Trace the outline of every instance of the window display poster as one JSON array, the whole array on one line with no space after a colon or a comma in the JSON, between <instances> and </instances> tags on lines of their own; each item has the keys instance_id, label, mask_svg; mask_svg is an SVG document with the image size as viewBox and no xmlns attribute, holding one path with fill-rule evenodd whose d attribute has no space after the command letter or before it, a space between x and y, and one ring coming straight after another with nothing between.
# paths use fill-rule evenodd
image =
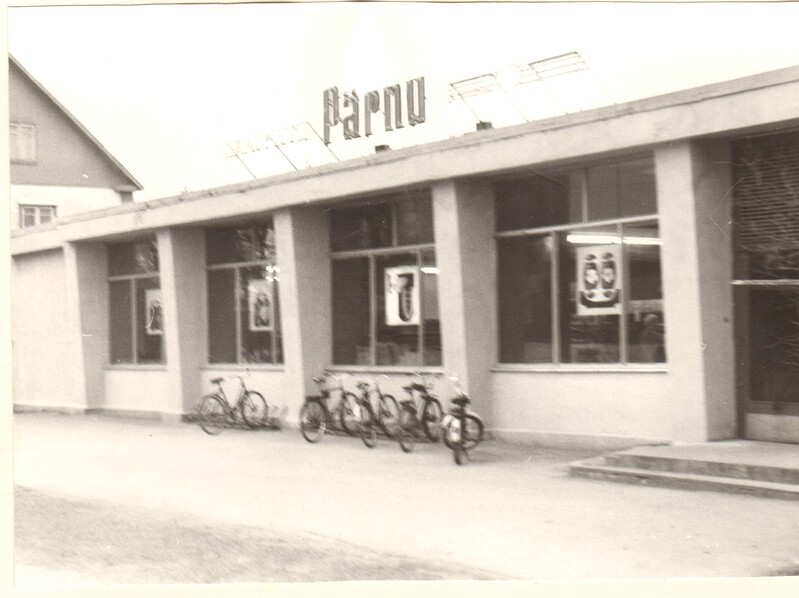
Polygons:
<instances>
[{"instance_id":1,"label":"window display poster","mask_svg":"<svg viewBox=\"0 0 799 598\"><path fill-rule=\"evenodd\" d=\"M577 315L584 316L621 314L620 291L620 245L599 245L576 248L577 280Z\"/></svg>"},{"instance_id":2,"label":"window display poster","mask_svg":"<svg viewBox=\"0 0 799 598\"><path fill-rule=\"evenodd\" d=\"M420 321L420 293L419 289L420 283L419 270L417 266L399 266L385 269L385 293L386 325L391 326L419 325Z\"/></svg>"},{"instance_id":3,"label":"window display poster","mask_svg":"<svg viewBox=\"0 0 799 598\"><path fill-rule=\"evenodd\" d=\"M163 319L162 296L161 289L145 289L145 303L144 307L145 313L144 321L146 322L145 327L145 331L147 335L163 335Z\"/></svg>"},{"instance_id":4,"label":"window display poster","mask_svg":"<svg viewBox=\"0 0 799 598\"><path fill-rule=\"evenodd\" d=\"M273 302L272 281L268 280L258 279L248 281L248 295L249 329L254 332L269 331L273 329Z\"/></svg>"}]
</instances>

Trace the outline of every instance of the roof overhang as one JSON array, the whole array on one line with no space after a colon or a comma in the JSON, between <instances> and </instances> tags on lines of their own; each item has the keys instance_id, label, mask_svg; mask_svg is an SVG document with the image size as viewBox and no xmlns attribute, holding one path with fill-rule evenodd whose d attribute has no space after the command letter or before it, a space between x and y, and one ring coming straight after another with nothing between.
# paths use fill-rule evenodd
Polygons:
<instances>
[{"instance_id":1,"label":"roof overhang","mask_svg":"<svg viewBox=\"0 0 799 598\"><path fill-rule=\"evenodd\" d=\"M143 234L162 228L178 226L202 226L222 220L243 219L285 208L385 193L411 187L430 186L442 181L478 176L483 177L533 167L540 169L607 156L637 152L696 138L740 135L744 132L778 130L799 125L799 110L794 99L799 96L799 66L741 79L623 104L501 129L479 131L455 138L238 184L140 203L131 203L62 220L51 230L23 230L12 236L12 254L19 254L56 247L62 243L104 239L137 231Z\"/></svg>"}]
</instances>

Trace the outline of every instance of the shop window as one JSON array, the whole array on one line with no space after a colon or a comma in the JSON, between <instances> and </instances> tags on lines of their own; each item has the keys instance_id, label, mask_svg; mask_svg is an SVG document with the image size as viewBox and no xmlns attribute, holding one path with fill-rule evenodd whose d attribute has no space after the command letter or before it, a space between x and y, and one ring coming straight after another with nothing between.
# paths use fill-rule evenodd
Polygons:
<instances>
[{"instance_id":1,"label":"shop window","mask_svg":"<svg viewBox=\"0 0 799 598\"><path fill-rule=\"evenodd\" d=\"M36 129L34 125L28 124L11 123L9 131L10 135L10 153L11 163L33 164L36 160Z\"/></svg>"},{"instance_id":2,"label":"shop window","mask_svg":"<svg viewBox=\"0 0 799 598\"><path fill-rule=\"evenodd\" d=\"M208 292L208 362L214 364L228 363L277 364L283 363L279 292L279 269L276 256L274 233L271 223L206 231L206 249Z\"/></svg>"},{"instance_id":3,"label":"shop window","mask_svg":"<svg viewBox=\"0 0 799 598\"><path fill-rule=\"evenodd\" d=\"M27 228L49 223L53 221L56 215L56 207L44 205L25 205L23 204L19 206L19 222L20 228Z\"/></svg>"},{"instance_id":4,"label":"shop window","mask_svg":"<svg viewBox=\"0 0 799 598\"><path fill-rule=\"evenodd\" d=\"M428 195L414 194L352 208L334 210L331 215L333 326L333 358L336 365L425 366L441 366L441 342L438 299L438 271L433 243L432 205ZM362 230L361 242L352 242L352 231Z\"/></svg>"},{"instance_id":5,"label":"shop window","mask_svg":"<svg viewBox=\"0 0 799 598\"><path fill-rule=\"evenodd\" d=\"M657 213L654 167L652 159L640 159L620 163L591 167L587 169L587 220L594 221Z\"/></svg>"},{"instance_id":6,"label":"shop window","mask_svg":"<svg viewBox=\"0 0 799 598\"><path fill-rule=\"evenodd\" d=\"M498 231L529 229L567 223L581 218L581 203L579 195L574 193L578 186L570 185L568 176L549 177L535 175L521 179L498 182L495 189L496 203L496 226Z\"/></svg>"},{"instance_id":7,"label":"shop window","mask_svg":"<svg viewBox=\"0 0 799 598\"><path fill-rule=\"evenodd\" d=\"M552 226L615 219L653 214L657 213L654 165L652 158L641 158L617 163L602 164L560 173L537 173L522 177L499 181L495 184L496 230L500 232L506 231L542 228Z\"/></svg>"},{"instance_id":8,"label":"shop window","mask_svg":"<svg viewBox=\"0 0 799 598\"><path fill-rule=\"evenodd\" d=\"M545 200L532 197L527 203L518 194L510 204L528 211L525 223L534 223L532 227L509 229L512 218L500 216L503 205L498 200L509 197L505 191L497 194L497 220L499 339L500 361L506 363L665 363L665 351L660 258L660 240L657 222L654 180L645 180L647 160L637 160L633 162L587 169L557 177L561 181L568 181L568 189L556 192L561 207L553 206L555 187L550 183L526 186L529 193L541 192ZM544 206L542 217L531 206ZM558 213L564 215L559 222L551 216ZM593 225L588 222L602 219L602 224ZM579 221L564 225L563 219ZM648 208L653 213L639 214Z\"/></svg>"},{"instance_id":9,"label":"shop window","mask_svg":"<svg viewBox=\"0 0 799 598\"><path fill-rule=\"evenodd\" d=\"M553 341L552 314L552 238L548 235L533 235L500 239L498 243L498 265L500 328L500 361L507 363L546 363L552 361Z\"/></svg>"},{"instance_id":10,"label":"shop window","mask_svg":"<svg viewBox=\"0 0 799 598\"><path fill-rule=\"evenodd\" d=\"M164 362L163 338L164 330L164 319L159 274L157 242L153 239L126 243L108 245L109 271L110 331L110 363L115 364L144 364Z\"/></svg>"}]
</instances>

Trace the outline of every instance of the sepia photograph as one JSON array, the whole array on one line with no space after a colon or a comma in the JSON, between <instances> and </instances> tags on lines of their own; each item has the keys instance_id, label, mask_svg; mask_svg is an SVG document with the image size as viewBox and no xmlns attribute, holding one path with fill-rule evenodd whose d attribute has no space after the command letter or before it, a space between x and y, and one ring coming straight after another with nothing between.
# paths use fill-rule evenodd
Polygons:
<instances>
[{"instance_id":1,"label":"sepia photograph","mask_svg":"<svg viewBox=\"0 0 799 598\"><path fill-rule=\"evenodd\" d=\"M3 294L6 416L2 432L4 586L12 595L262 595L753 596L799 596L799 51L797 2L352 2L40 3L19 1L5 7L7 148Z\"/></svg>"}]
</instances>

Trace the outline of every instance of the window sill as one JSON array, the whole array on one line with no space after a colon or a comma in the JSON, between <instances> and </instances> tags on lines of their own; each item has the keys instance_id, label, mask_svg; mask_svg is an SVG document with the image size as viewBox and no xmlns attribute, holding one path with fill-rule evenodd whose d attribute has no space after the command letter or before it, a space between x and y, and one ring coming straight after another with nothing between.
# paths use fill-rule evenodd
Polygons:
<instances>
[{"instance_id":1,"label":"window sill","mask_svg":"<svg viewBox=\"0 0 799 598\"><path fill-rule=\"evenodd\" d=\"M412 375L416 373L420 373L432 375L444 375L446 371L440 366L387 366L383 365L379 366L374 366L354 365L352 366L340 365L326 367L326 371L342 373L366 373L389 374L397 374Z\"/></svg>"},{"instance_id":2,"label":"window sill","mask_svg":"<svg viewBox=\"0 0 799 598\"><path fill-rule=\"evenodd\" d=\"M167 364L108 364L104 366L104 370L115 371L167 371L168 367Z\"/></svg>"},{"instance_id":3,"label":"window sill","mask_svg":"<svg viewBox=\"0 0 799 598\"><path fill-rule=\"evenodd\" d=\"M586 364L497 364L491 368L491 372L502 373L670 373L667 364Z\"/></svg>"},{"instance_id":4,"label":"window sill","mask_svg":"<svg viewBox=\"0 0 799 598\"><path fill-rule=\"evenodd\" d=\"M238 372L245 371L266 371L285 372L285 364L229 364L206 364L199 369L202 371L234 371Z\"/></svg>"}]
</instances>

